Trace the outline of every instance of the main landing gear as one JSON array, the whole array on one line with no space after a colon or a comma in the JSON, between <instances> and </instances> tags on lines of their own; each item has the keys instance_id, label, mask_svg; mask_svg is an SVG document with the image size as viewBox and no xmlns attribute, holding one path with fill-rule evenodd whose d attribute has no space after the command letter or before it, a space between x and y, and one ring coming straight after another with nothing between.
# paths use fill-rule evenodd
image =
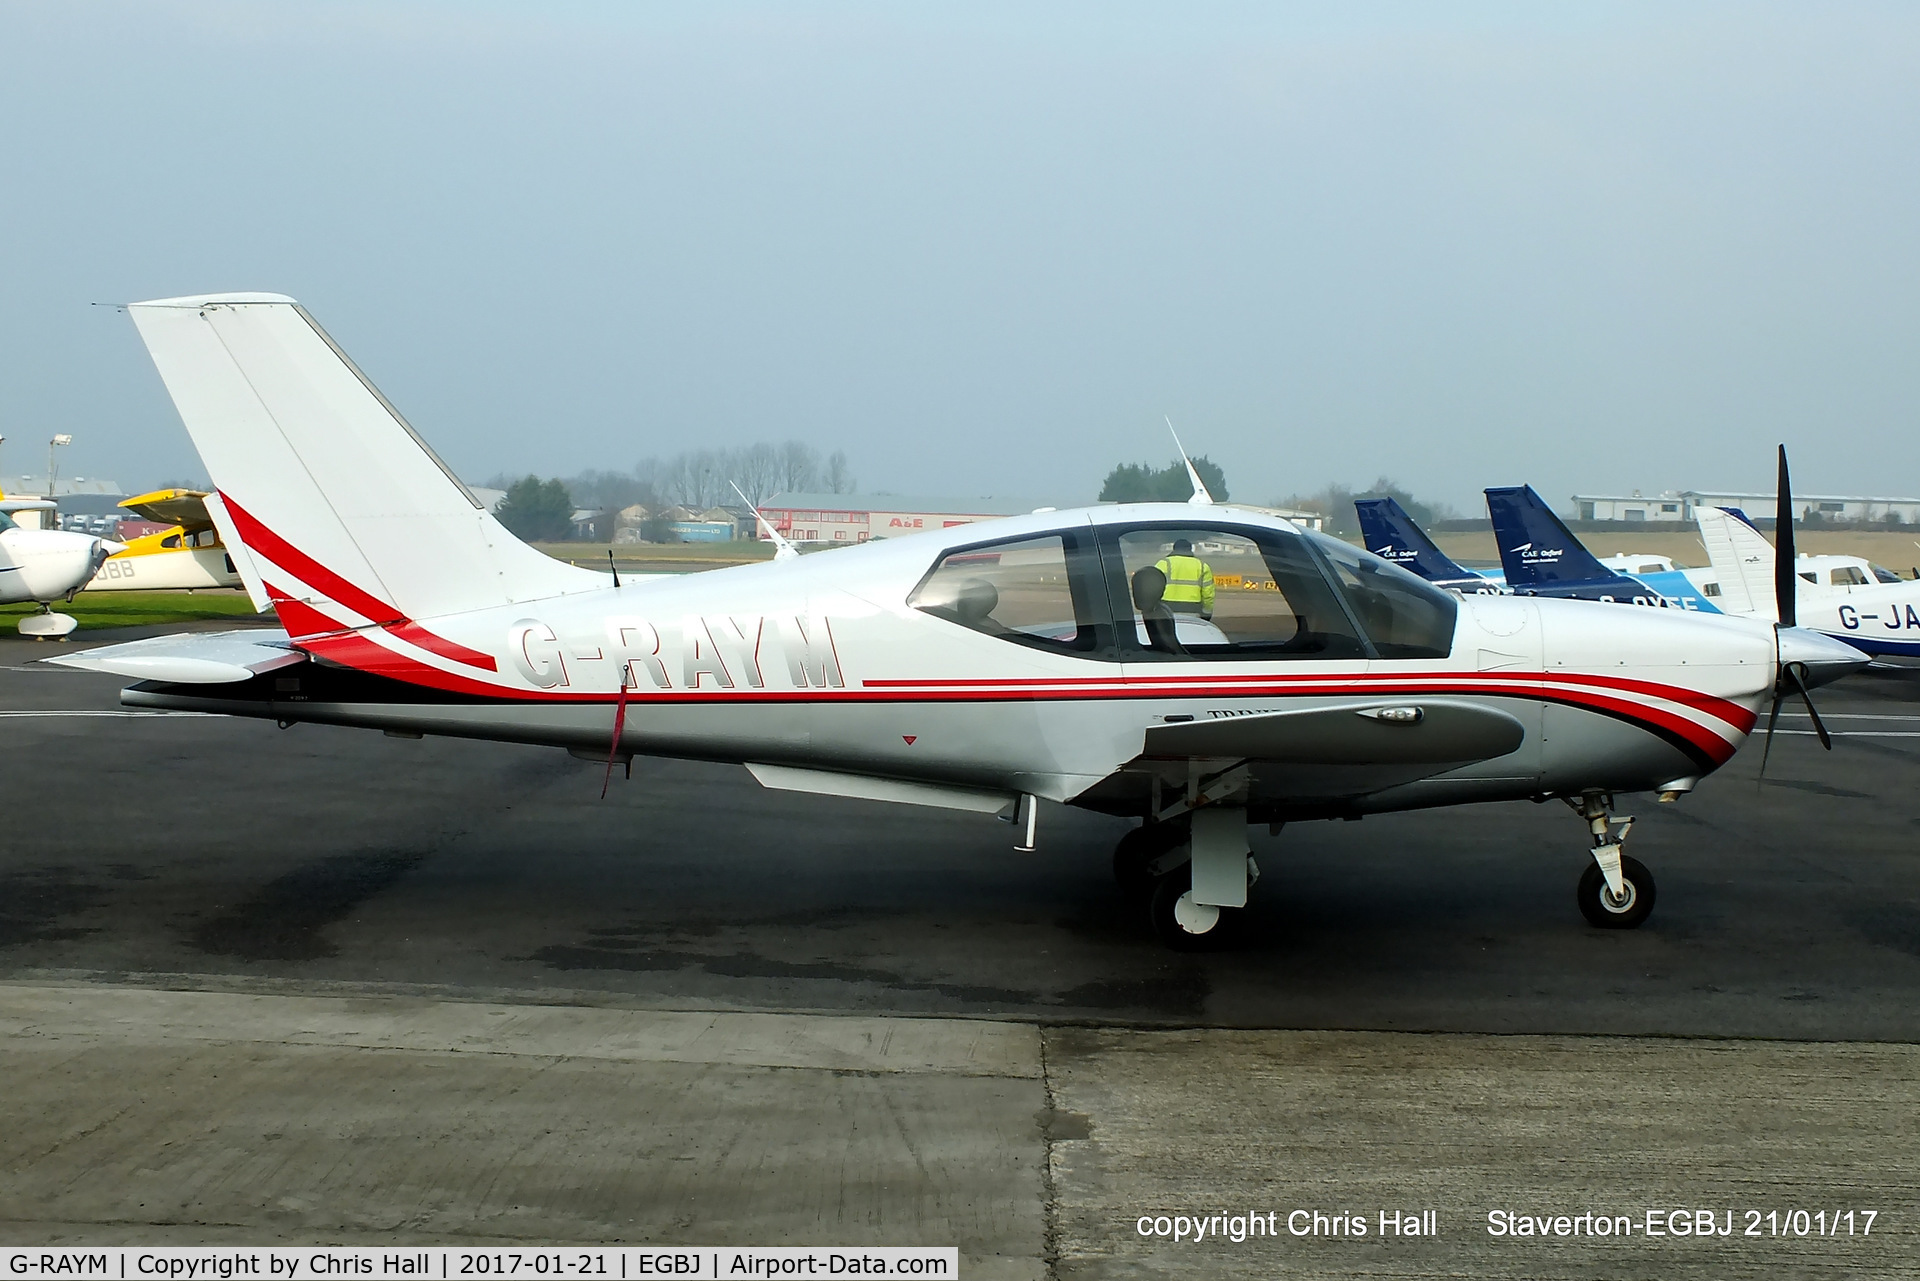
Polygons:
<instances>
[{"instance_id":1,"label":"main landing gear","mask_svg":"<svg viewBox=\"0 0 1920 1281\"><path fill-rule=\"evenodd\" d=\"M1212 779L1191 777L1186 796L1119 841L1113 858L1116 883L1130 903L1144 907L1157 936L1168 946L1181 951L1199 951L1218 945L1245 904L1259 870L1248 849L1244 769L1234 769Z\"/></svg>"},{"instance_id":2,"label":"main landing gear","mask_svg":"<svg viewBox=\"0 0 1920 1281\"><path fill-rule=\"evenodd\" d=\"M1611 797L1601 793L1587 793L1577 799L1567 797L1567 803L1588 825L1596 843L1590 851L1594 862L1586 867L1578 883L1577 902L1584 917L1595 928L1630 929L1642 925L1654 909L1656 889L1649 870L1636 859L1624 854L1624 841L1632 826L1633 818L1616 819L1611 816Z\"/></svg>"}]
</instances>

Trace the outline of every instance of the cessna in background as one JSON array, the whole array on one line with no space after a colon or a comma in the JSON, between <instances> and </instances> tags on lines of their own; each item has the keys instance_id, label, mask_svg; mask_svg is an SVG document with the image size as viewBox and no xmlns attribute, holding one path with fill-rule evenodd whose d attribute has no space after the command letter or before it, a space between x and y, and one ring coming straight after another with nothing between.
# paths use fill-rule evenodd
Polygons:
<instances>
[{"instance_id":1,"label":"cessna in background","mask_svg":"<svg viewBox=\"0 0 1920 1281\"><path fill-rule=\"evenodd\" d=\"M243 583L208 511L205 492L183 489L167 489L136 496L118 504L136 515L170 527L130 539L101 565L84 590L99 591L235 588Z\"/></svg>"},{"instance_id":2,"label":"cessna in background","mask_svg":"<svg viewBox=\"0 0 1920 1281\"><path fill-rule=\"evenodd\" d=\"M246 293L135 303L128 308L217 488L205 503L255 601L275 608L285 632L167 637L90 651L64 661L137 679L121 700L136 706L541 744L614 763L652 754L741 764L767 788L949 808L1012 820L1020 849L1034 847L1041 800L1142 820L1114 852L1115 871L1169 945L1198 948L1220 937L1253 882L1248 826L1510 799L1564 799L1584 826L1578 908L1597 927L1636 927L1654 907L1654 879L1624 848L1614 797L1647 790L1677 800L1733 756L1765 707L1865 664L1849 646L1788 624L1528 597L1454 595L1342 541L1207 499L1047 511L783 561L620 585L546 557L509 535L291 298ZM1205 638L1179 629L1155 564L1181 538L1210 560L1221 587Z\"/></svg>"}]
</instances>

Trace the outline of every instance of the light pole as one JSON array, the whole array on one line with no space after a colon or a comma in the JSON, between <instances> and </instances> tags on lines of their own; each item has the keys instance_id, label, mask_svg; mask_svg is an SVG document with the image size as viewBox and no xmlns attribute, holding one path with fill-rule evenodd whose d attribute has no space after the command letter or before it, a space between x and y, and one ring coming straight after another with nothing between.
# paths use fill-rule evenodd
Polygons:
<instances>
[{"instance_id":1,"label":"light pole","mask_svg":"<svg viewBox=\"0 0 1920 1281\"><path fill-rule=\"evenodd\" d=\"M56 473L55 452L56 447L67 446L72 443L72 436L68 434L56 434L50 439L49 446L48 499L52 500L55 496L55 477Z\"/></svg>"}]
</instances>

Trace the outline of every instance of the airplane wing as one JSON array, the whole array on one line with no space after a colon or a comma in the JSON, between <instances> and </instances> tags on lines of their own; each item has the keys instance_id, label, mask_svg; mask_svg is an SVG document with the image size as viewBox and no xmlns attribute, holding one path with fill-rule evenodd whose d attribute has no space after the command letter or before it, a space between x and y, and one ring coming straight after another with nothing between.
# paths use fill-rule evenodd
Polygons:
<instances>
[{"instance_id":1,"label":"airplane wing","mask_svg":"<svg viewBox=\"0 0 1920 1281\"><path fill-rule=\"evenodd\" d=\"M191 532L214 527L214 523L209 514L205 492L181 489L168 489L148 493L125 500L118 505L145 519L168 525L178 525Z\"/></svg>"},{"instance_id":2,"label":"airplane wing","mask_svg":"<svg viewBox=\"0 0 1920 1281\"><path fill-rule=\"evenodd\" d=\"M1695 516L1701 539L1720 583L1718 605L1722 612L1736 614L1757 614L1771 618L1774 613L1773 597L1774 547L1739 513L1730 509L1703 506L1696 508Z\"/></svg>"},{"instance_id":3,"label":"airplane wing","mask_svg":"<svg viewBox=\"0 0 1920 1281\"><path fill-rule=\"evenodd\" d=\"M1376 702L1156 725L1146 731L1144 756L1173 758L1212 757L1307 765L1426 765L1452 767L1505 755L1519 748L1526 736L1522 722L1503 712L1469 702L1424 698L1389 705Z\"/></svg>"},{"instance_id":4,"label":"airplane wing","mask_svg":"<svg viewBox=\"0 0 1920 1281\"><path fill-rule=\"evenodd\" d=\"M233 683L248 680L263 673L308 661L308 655L292 646L285 632L277 629L255 628L242 630L156 637L49 658L43 661L81 670L109 673L134 679L193 684Z\"/></svg>"}]
</instances>

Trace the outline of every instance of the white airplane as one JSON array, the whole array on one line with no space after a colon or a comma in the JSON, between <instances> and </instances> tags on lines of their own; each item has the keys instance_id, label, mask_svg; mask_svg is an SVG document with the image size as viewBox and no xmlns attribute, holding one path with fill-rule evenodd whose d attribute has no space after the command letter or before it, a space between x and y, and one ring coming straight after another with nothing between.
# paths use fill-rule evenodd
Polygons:
<instances>
[{"instance_id":1,"label":"white airplane","mask_svg":"<svg viewBox=\"0 0 1920 1281\"><path fill-rule=\"evenodd\" d=\"M1781 592L1792 592L1797 619L1806 627L1837 638L1873 657L1920 656L1920 581L1903 579L1851 557L1794 557L1792 549L1792 520L1776 523L1776 535L1786 548L1782 554L1742 515L1722 508L1704 507L1697 510L1695 519L1718 581L1714 603L1723 613L1775 620L1781 617L1775 603ZM1787 493L1782 455L1782 494Z\"/></svg>"},{"instance_id":2,"label":"white airplane","mask_svg":"<svg viewBox=\"0 0 1920 1281\"><path fill-rule=\"evenodd\" d=\"M43 612L22 617L17 626L20 634L41 637L59 637L71 633L78 624L72 616L52 611L51 601L66 599L85 586L106 559L123 548L121 543L91 535L49 528L23 528L4 512L0 512L0 603L37 602Z\"/></svg>"},{"instance_id":3,"label":"white airplane","mask_svg":"<svg viewBox=\"0 0 1920 1281\"><path fill-rule=\"evenodd\" d=\"M218 489L207 505L250 591L277 610L286 633L161 638L74 655L67 664L141 679L121 694L126 705L552 745L608 765L649 754L743 764L765 787L971 811L1014 821L1019 849L1034 847L1040 800L1144 820L1115 850L1116 876L1147 899L1154 928L1173 947L1209 946L1248 899L1250 826L1499 800L1561 798L1580 816L1589 858L1578 888L1579 910L1597 927L1637 927L1654 907L1653 877L1624 851L1615 795L1649 791L1677 800L1733 756L1766 706L1866 664L1854 649L1808 631L1747 620L1554 599L1453 595L1343 542L1227 505L1155 503L1050 511L781 561L625 584L553 561L509 536L291 298L243 293L134 303L129 310ZM1219 583L1211 621L1170 611L1157 562L1179 538L1211 560Z\"/></svg>"}]
</instances>

